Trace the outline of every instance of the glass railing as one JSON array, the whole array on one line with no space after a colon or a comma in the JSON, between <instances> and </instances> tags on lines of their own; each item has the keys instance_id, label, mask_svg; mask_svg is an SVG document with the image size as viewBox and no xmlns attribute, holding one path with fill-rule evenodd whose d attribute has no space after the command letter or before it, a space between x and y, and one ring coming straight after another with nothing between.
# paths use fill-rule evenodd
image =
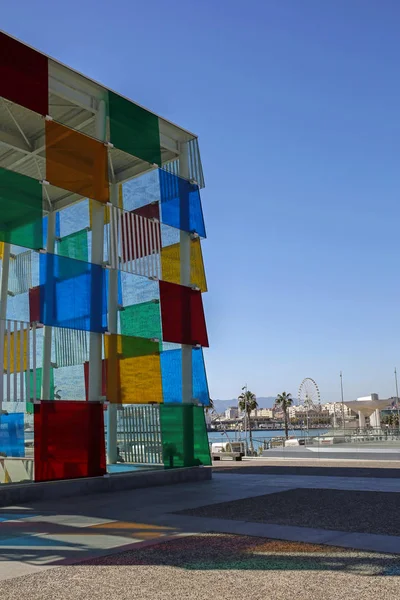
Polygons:
<instances>
[{"instance_id":1,"label":"glass railing","mask_svg":"<svg viewBox=\"0 0 400 600\"><path fill-rule=\"evenodd\" d=\"M288 440L282 431L253 431L251 440L248 432L210 432L209 437L211 451L219 452L218 445L222 451L228 452L240 442L243 447L243 455L249 457L297 459L378 460L400 460L400 429L397 425L383 424L379 427L350 427L321 430L309 430L289 431Z\"/></svg>"}]
</instances>

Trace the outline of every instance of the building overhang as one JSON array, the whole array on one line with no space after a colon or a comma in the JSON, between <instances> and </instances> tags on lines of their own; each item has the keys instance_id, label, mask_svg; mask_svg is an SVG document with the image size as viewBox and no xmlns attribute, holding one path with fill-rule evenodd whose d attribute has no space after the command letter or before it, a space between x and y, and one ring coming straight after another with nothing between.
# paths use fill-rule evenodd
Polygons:
<instances>
[{"instance_id":1,"label":"building overhang","mask_svg":"<svg viewBox=\"0 0 400 600\"><path fill-rule=\"evenodd\" d=\"M96 139L96 116L101 109L101 104L105 101L112 90L47 56L48 60L49 103L49 118L71 129ZM46 152L45 123L46 117L4 98L0 98L0 167L11 170L41 181L46 180ZM196 135L153 113L158 118L160 138L161 165L166 166L178 159L183 143L198 140ZM123 183L158 167L115 148L109 148L109 160L110 182L118 184ZM83 199L83 196L46 184L44 194L44 211L58 210ZM201 176L197 178L198 185L203 186L200 157L197 152L192 161L197 161L197 168ZM109 142L109 128L106 128L106 142ZM8 33L0 32L12 38Z\"/></svg>"}]
</instances>

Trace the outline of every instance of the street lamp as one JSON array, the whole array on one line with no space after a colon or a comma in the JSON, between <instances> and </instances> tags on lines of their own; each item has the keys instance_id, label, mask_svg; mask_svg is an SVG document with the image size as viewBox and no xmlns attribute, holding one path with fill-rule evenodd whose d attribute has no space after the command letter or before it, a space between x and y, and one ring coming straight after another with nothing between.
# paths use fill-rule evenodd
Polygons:
<instances>
[{"instance_id":1,"label":"street lamp","mask_svg":"<svg viewBox=\"0 0 400 600\"><path fill-rule=\"evenodd\" d=\"M344 401L343 388L343 384L342 371L340 371L341 390L341 394L342 412L342 419L343 431L345 428L345 424L344 405Z\"/></svg>"},{"instance_id":2,"label":"street lamp","mask_svg":"<svg viewBox=\"0 0 400 600\"><path fill-rule=\"evenodd\" d=\"M247 382L243 388L242 386L242 391L245 391L245 396L244 394L245 402L244 426L245 438L245 456L247 456L247 388Z\"/></svg>"},{"instance_id":3,"label":"street lamp","mask_svg":"<svg viewBox=\"0 0 400 600\"><path fill-rule=\"evenodd\" d=\"M396 395L396 401L398 420L399 420L398 427L400 427L400 417L399 402L398 389L397 370L395 366L394 373L395 377Z\"/></svg>"}]
</instances>

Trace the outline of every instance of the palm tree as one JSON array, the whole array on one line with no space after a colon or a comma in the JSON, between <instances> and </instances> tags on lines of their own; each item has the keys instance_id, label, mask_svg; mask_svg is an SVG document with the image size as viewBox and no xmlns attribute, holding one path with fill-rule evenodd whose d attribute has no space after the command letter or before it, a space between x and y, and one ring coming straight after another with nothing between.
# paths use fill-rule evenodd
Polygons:
<instances>
[{"instance_id":1,"label":"palm tree","mask_svg":"<svg viewBox=\"0 0 400 600\"><path fill-rule=\"evenodd\" d=\"M247 416L247 420L249 424L249 429L250 449L253 454L254 451L251 426L250 413L258 408L258 405L255 394L250 391L246 391L238 397L238 404L240 411L245 412Z\"/></svg>"},{"instance_id":2,"label":"palm tree","mask_svg":"<svg viewBox=\"0 0 400 600\"><path fill-rule=\"evenodd\" d=\"M285 428L285 436L288 440L288 408L292 405L293 401L290 393L283 392L283 393L278 395L275 401L275 405L281 408L284 414Z\"/></svg>"}]
</instances>

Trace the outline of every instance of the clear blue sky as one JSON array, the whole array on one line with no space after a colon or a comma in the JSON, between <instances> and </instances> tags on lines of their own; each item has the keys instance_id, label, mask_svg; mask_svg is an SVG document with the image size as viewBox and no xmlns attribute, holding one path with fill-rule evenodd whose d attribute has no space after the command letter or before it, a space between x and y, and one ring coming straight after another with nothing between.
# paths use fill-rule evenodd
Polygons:
<instances>
[{"instance_id":1,"label":"clear blue sky","mask_svg":"<svg viewBox=\"0 0 400 600\"><path fill-rule=\"evenodd\" d=\"M203 244L210 291L205 298L211 348L206 354L211 396L224 399L237 396L245 382L259 396L274 395L284 389L295 394L302 379L308 375L318 382L323 400L337 400L340 394L339 371L343 369L346 399L377 391L382 397L394 394L393 368L400 365L400 207L399 174L400 154L399 3L395 0L157 0L146 2L135 0L71 0L63 2L21 0L4 4L1 11L1 28L198 134L207 186L202 195L209 239Z\"/></svg>"}]
</instances>

